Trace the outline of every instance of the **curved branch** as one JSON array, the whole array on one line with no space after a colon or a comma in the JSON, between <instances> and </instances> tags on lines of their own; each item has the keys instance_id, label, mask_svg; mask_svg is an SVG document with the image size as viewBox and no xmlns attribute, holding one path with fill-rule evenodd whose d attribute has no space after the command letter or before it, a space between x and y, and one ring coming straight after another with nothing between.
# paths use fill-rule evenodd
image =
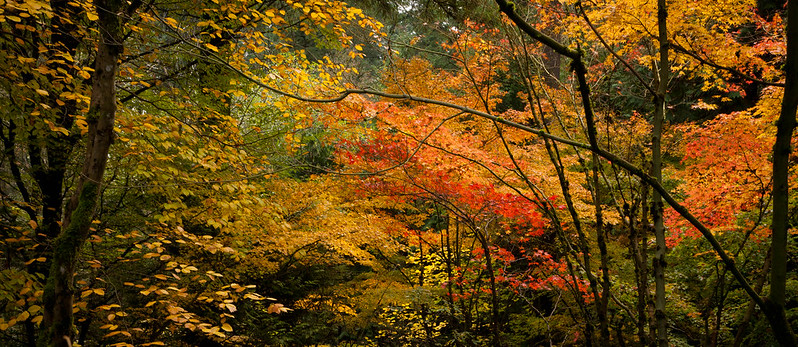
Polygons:
<instances>
[{"instance_id":1,"label":"curved branch","mask_svg":"<svg viewBox=\"0 0 798 347\"><path fill-rule=\"evenodd\" d=\"M753 82L769 86L781 87L785 87L785 83L771 82L763 80L753 77L733 68L720 65L700 56L675 42L670 42L670 46L673 50L686 55L696 60L702 64L707 65L716 69L728 72L737 77Z\"/></svg>"}]
</instances>

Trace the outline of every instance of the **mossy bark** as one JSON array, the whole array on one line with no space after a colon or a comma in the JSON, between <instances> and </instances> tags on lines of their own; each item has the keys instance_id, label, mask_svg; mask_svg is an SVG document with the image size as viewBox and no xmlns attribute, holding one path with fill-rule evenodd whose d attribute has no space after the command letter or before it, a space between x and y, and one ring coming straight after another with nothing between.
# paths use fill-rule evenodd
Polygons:
<instances>
[{"instance_id":1,"label":"mossy bark","mask_svg":"<svg viewBox=\"0 0 798 347\"><path fill-rule=\"evenodd\" d=\"M72 308L75 289L72 282L78 253L82 245L87 238L97 201L99 190L99 185L93 182L86 182L80 193L79 204L72 214L72 223L55 239L52 263L43 295L43 300L45 312L38 344L40 346L69 346L71 341L73 321Z\"/></svg>"},{"instance_id":2,"label":"mossy bark","mask_svg":"<svg viewBox=\"0 0 798 347\"><path fill-rule=\"evenodd\" d=\"M98 30L101 34L96 55L89 111L85 118L88 124L85 158L78 183L65 213L61 232L55 241L51 265L43 295L44 315L38 341L38 346L51 346L66 347L72 345L74 328L73 323L74 273L80 249L87 239L97 205L100 187L106 166L114 132L113 128L116 111L116 99L115 82L119 59L123 51L122 40L122 23L119 14L125 3L120 0L95 0L94 4L99 18L97 22Z\"/></svg>"}]
</instances>

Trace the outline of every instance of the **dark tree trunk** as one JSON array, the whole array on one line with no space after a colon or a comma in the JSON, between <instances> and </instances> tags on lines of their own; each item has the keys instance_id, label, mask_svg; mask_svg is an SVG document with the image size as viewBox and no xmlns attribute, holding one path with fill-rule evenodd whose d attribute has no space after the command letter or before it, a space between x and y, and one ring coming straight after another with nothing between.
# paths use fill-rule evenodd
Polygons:
<instances>
[{"instance_id":1,"label":"dark tree trunk","mask_svg":"<svg viewBox=\"0 0 798 347\"><path fill-rule=\"evenodd\" d=\"M787 26L786 30L787 44L787 55L785 63L785 85L781 111L777 124L776 140L773 150L773 212L772 229L770 294L762 308L766 314L778 342L783 346L796 346L798 343L785 314L787 258L787 249L789 222L789 157L791 153L791 141L793 132L796 126L796 112L798 108L798 54L798 6L793 2L789 2L787 12Z\"/></svg>"},{"instance_id":2,"label":"dark tree trunk","mask_svg":"<svg viewBox=\"0 0 798 347\"><path fill-rule=\"evenodd\" d=\"M665 0L658 0L658 24L659 56L657 76L657 94L655 100L655 107L653 119L652 150L652 167L651 174L661 185L662 181L662 159L661 148L662 132L666 107L666 99L669 77L668 45L667 28L667 5ZM665 230L663 216L663 202L660 193L655 190L653 194L652 214L654 223L654 231L656 243L655 255L652 260L653 264L655 287L655 316L657 332L657 345L661 347L668 347L667 318L665 312L665 269L667 265L665 259L667 248L665 240Z\"/></svg>"},{"instance_id":3,"label":"dark tree trunk","mask_svg":"<svg viewBox=\"0 0 798 347\"><path fill-rule=\"evenodd\" d=\"M596 221L596 228L597 242L600 253L601 292L601 297L596 300L597 308L597 314L600 326L600 341L601 345L606 346L610 345L610 337L608 311L611 287L609 273L608 269L609 265L609 261L606 240L606 230L603 225L603 213L601 203L601 190L599 184L599 177L600 163L598 155L594 153L592 158L593 162L593 193Z\"/></svg>"},{"instance_id":4,"label":"dark tree trunk","mask_svg":"<svg viewBox=\"0 0 798 347\"><path fill-rule=\"evenodd\" d=\"M44 315L38 343L42 346L71 346L73 327L73 315L72 311L74 292L73 280L76 262L79 251L87 238L97 203L101 184L107 161L110 146L113 140L113 128L116 106L115 80L119 58L123 51L120 19L118 14L124 3L120 0L95 0L94 4L99 17L97 22L98 30L101 34L95 63L89 112L86 118L88 125L86 156L78 183L65 215L61 233L54 242L52 263L43 295Z\"/></svg>"}]
</instances>

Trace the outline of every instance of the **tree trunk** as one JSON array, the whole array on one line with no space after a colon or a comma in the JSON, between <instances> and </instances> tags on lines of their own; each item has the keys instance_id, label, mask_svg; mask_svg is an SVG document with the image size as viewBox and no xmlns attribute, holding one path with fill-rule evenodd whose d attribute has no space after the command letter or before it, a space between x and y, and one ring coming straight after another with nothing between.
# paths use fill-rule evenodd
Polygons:
<instances>
[{"instance_id":1,"label":"tree trunk","mask_svg":"<svg viewBox=\"0 0 798 347\"><path fill-rule=\"evenodd\" d=\"M72 137L56 132L52 132L43 138L44 148L37 144L31 153L32 175L39 187L42 197L42 217L41 230L37 231L45 236L48 241L54 239L61 231L60 221L64 198L63 193L63 186L69 160L75 146L77 137ZM59 30L53 30L52 41L52 57L60 54L75 56L80 42L75 33L78 29L74 22L77 17L73 6L69 5L67 0L50 1L54 16L52 22L52 27ZM76 100L64 100L64 105L56 107L59 93L52 93L50 102L58 111L57 121L59 126L70 129L74 121L74 114L78 112L78 106ZM75 76L77 68L74 63L64 62L54 62L56 68L62 68L70 74ZM42 153L46 153L46 157L42 158Z\"/></svg>"},{"instance_id":2,"label":"tree trunk","mask_svg":"<svg viewBox=\"0 0 798 347\"><path fill-rule=\"evenodd\" d=\"M787 25L786 29L787 45L787 55L785 63L785 86L780 115L777 124L776 140L773 150L773 203L771 253L770 294L762 308L770 321L776 339L783 346L795 346L797 341L785 314L787 257L787 249L789 222L789 157L791 153L791 142L793 131L796 126L796 112L798 108L798 55L798 6L793 2L789 2L787 12Z\"/></svg>"},{"instance_id":3,"label":"tree trunk","mask_svg":"<svg viewBox=\"0 0 798 347\"><path fill-rule=\"evenodd\" d=\"M610 289L611 285L608 270L609 262L605 235L606 231L603 225L603 213L601 203L601 197L599 183L599 176L600 164L598 155L594 153L592 157L593 163L592 171L593 177L593 193L596 222L596 228L595 232L600 253L601 292L601 298L596 298L597 310L597 314L600 326L600 342L602 346L610 346L610 337L608 311L609 301L611 294Z\"/></svg>"},{"instance_id":4,"label":"tree trunk","mask_svg":"<svg viewBox=\"0 0 798 347\"><path fill-rule=\"evenodd\" d=\"M745 313L741 322L737 329L738 329L733 343L733 347L737 347L741 346L743 338L745 337L745 332L748 325L750 321L754 314L756 305L753 301L749 303ZM769 252L767 253L765 262L761 271L761 275L756 284L755 285L755 289L757 292L761 292L764 285L768 276L770 265L771 258Z\"/></svg>"},{"instance_id":5,"label":"tree trunk","mask_svg":"<svg viewBox=\"0 0 798 347\"><path fill-rule=\"evenodd\" d=\"M483 229L473 227L473 231L482 248L483 248L486 268L485 269L488 275L489 282L491 293L490 292L491 304L490 325L492 336L492 346L502 346L499 322L499 302L493 263L490 245L488 241L488 236L486 230L487 226Z\"/></svg>"},{"instance_id":6,"label":"tree trunk","mask_svg":"<svg viewBox=\"0 0 798 347\"><path fill-rule=\"evenodd\" d=\"M661 147L662 131L666 106L666 99L669 77L667 25L667 5L665 0L658 0L659 58L657 76L657 94L655 98L655 107L653 120L652 149L652 175L661 185L662 181L662 160ZM653 262L655 285L655 315L657 330L657 346L668 347L667 318L665 314L665 271L666 265L665 256L667 249L665 238L665 232L663 216L663 203L660 193L655 190L653 194L653 204L652 213L654 224L654 230L656 242L656 250Z\"/></svg>"},{"instance_id":7,"label":"tree trunk","mask_svg":"<svg viewBox=\"0 0 798 347\"><path fill-rule=\"evenodd\" d=\"M119 58L123 50L120 19L117 14L124 4L119 0L95 0L94 4L99 17L97 24L101 34L95 63L90 106L86 119L88 126L86 157L76 189L65 214L62 233L55 239L52 263L43 295L44 309L44 317L38 343L42 346L71 346L73 327L73 298L75 290L73 284L75 267L78 253L88 236L97 202L103 175L106 165L110 146L113 139L113 127L116 108L115 80Z\"/></svg>"}]
</instances>

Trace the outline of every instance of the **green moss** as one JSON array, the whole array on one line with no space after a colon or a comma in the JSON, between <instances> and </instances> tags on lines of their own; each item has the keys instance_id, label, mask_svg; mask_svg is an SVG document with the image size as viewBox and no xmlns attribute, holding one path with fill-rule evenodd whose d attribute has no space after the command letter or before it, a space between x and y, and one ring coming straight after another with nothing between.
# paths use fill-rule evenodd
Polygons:
<instances>
[{"instance_id":1,"label":"green moss","mask_svg":"<svg viewBox=\"0 0 798 347\"><path fill-rule=\"evenodd\" d=\"M43 293L44 308L51 317L61 300L70 300L70 307L74 290L72 282L77 255L88 235L97 201L99 185L93 182L85 182L80 194L78 206L73 212L71 222L63 232L58 236L54 242L53 260ZM70 312L63 317L54 317L50 325L42 328L38 341L38 347L53 346L53 334L70 335L73 328L73 318L70 310L65 310ZM63 297L57 297L56 289L58 282L62 285L64 290ZM63 267L67 271L60 271Z\"/></svg>"}]
</instances>

